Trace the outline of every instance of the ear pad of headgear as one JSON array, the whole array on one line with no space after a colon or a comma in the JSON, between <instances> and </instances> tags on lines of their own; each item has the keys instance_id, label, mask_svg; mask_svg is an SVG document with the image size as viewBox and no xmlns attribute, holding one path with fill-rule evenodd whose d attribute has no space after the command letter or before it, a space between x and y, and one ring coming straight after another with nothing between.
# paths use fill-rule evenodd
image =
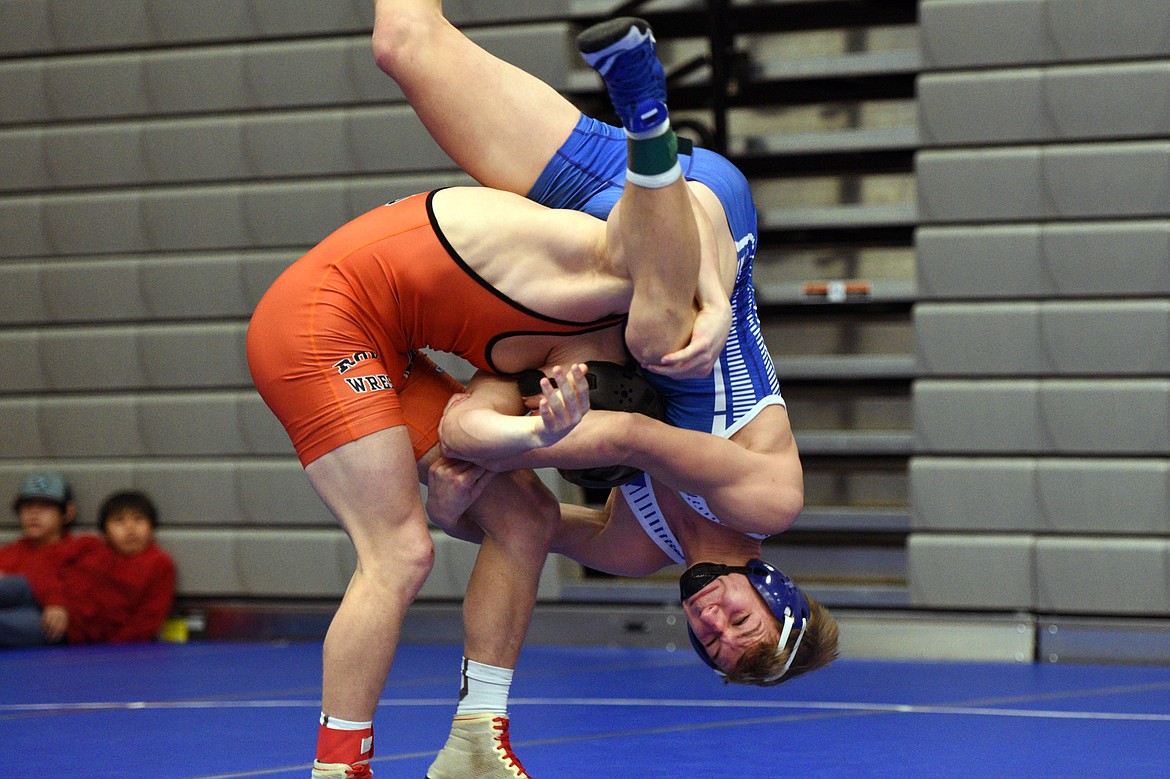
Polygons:
<instances>
[{"instance_id":1,"label":"ear pad of headgear","mask_svg":"<svg viewBox=\"0 0 1170 779\"><path fill-rule=\"evenodd\" d=\"M646 414L658 420L665 418L665 404L655 388L647 382L635 366L602 361L588 361L586 378L590 391L590 409ZM559 471L566 480L583 487L595 489L609 489L629 482L642 473L639 469L623 465L611 465L582 469L563 469ZM515 375L520 395L527 397L541 393L539 381L545 376L540 370L526 370Z\"/></svg>"},{"instance_id":2,"label":"ear pad of headgear","mask_svg":"<svg viewBox=\"0 0 1170 779\"><path fill-rule=\"evenodd\" d=\"M655 388L647 382L635 366L599 361L588 361L586 377L590 388L590 408L596 410L617 411L642 414L661 420L665 415L665 404ZM596 489L609 489L630 482L642 473L639 469L623 464L571 470L564 469L558 470L566 480L579 486Z\"/></svg>"},{"instance_id":3,"label":"ear pad of headgear","mask_svg":"<svg viewBox=\"0 0 1170 779\"><path fill-rule=\"evenodd\" d=\"M528 397L541 394L540 380L546 377L542 371L535 369L528 369L515 374L517 385L521 397ZM550 377L550 381L556 387L555 380Z\"/></svg>"}]
</instances>

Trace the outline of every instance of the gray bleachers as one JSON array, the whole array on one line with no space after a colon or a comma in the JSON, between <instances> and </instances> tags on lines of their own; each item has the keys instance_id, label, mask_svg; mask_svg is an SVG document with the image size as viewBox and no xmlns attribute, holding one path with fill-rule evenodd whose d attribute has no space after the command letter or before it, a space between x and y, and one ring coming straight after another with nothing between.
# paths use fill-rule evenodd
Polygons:
<instances>
[{"instance_id":1,"label":"gray bleachers","mask_svg":"<svg viewBox=\"0 0 1170 779\"><path fill-rule=\"evenodd\" d=\"M928 299L1081 297L1108 295L1126 296L1170 294L1170 219L1153 219L1142 221L1082 221L1074 223L1059 222L1015 225L923 226L916 231L916 253L919 295Z\"/></svg>"},{"instance_id":2,"label":"gray bleachers","mask_svg":"<svg viewBox=\"0 0 1170 779\"><path fill-rule=\"evenodd\" d=\"M0 397L0 417L16 435L4 438L0 458L144 457L149 456L288 456L293 451L282 428L252 389L220 390L207 391L148 393L117 395L83 394L42 397Z\"/></svg>"},{"instance_id":3,"label":"gray bleachers","mask_svg":"<svg viewBox=\"0 0 1170 779\"><path fill-rule=\"evenodd\" d=\"M828 583L859 573L892 583L907 576L911 592L882 602L925 609L1047 610L1051 615L1096 613L1075 599L1077 564L1123 570L1130 558L1149 576L1166 548L1169 456L1170 141L1167 136L1170 25L1163 0L924 0L916 36L853 28L815 54L777 55L792 33L776 27L744 34L750 75L739 80L730 149L760 194L762 265L778 280L760 295L806 468L808 543L770 547L777 560ZM241 343L251 309L281 269L346 219L396 197L431 187L468 182L428 138L369 52L372 6L355 0L305 7L290 0L178 3L167 0L45 1L0 4L0 234L0 366L0 474L11 484L29 467L58 466L77 484L85 518L109 490L136 485L156 495L164 517L163 541L179 560L183 595L213 598L336 598L353 568L352 549L307 484L283 431L249 385ZM578 97L600 95L596 76L572 64L571 21L612 9L591 1L446 3L449 15L483 45ZM804 327L787 315L809 303L793 267L803 263L851 279L873 248L915 256L916 273L873 278L873 298L831 331ZM441 556L423 597L458 598L472 551L439 539ZM1101 590L1126 614L1155 613L1164 595L1123 578ZM679 85L692 113L707 99L701 71ZM690 8L680 28L701 27L706 17L696 3L670 1L653 7ZM855 546L830 549L819 532L855 534ZM767 21L767 3L742 3L736 12ZM820 124L794 128L801 112L818 113ZM888 540L910 529L907 548Z\"/></svg>"},{"instance_id":4,"label":"gray bleachers","mask_svg":"<svg viewBox=\"0 0 1170 779\"><path fill-rule=\"evenodd\" d=\"M911 604L918 606L936 606L942 602L953 608L992 610L1029 610L1035 606L1035 537L1021 534L978 534L914 533L907 543L907 560Z\"/></svg>"},{"instance_id":5,"label":"gray bleachers","mask_svg":"<svg viewBox=\"0 0 1170 779\"><path fill-rule=\"evenodd\" d=\"M1041 375L1051 372L1051 366L1042 349L1040 341L1040 307L1037 303L918 304L914 309L914 321L918 338L916 342L918 369L924 375Z\"/></svg>"},{"instance_id":6,"label":"gray bleachers","mask_svg":"<svg viewBox=\"0 0 1170 779\"><path fill-rule=\"evenodd\" d=\"M924 509L912 514L913 529L925 531L970 531L1120 535L1170 535L1170 458L994 457L983 455L966 457L916 457L910 471L911 503Z\"/></svg>"},{"instance_id":7,"label":"gray bleachers","mask_svg":"<svg viewBox=\"0 0 1170 779\"><path fill-rule=\"evenodd\" d=\"M878 226L913 226L917 221L917 211L912 204L899 204L889 205L876 204L872 205L844 205L817 207L790 207L762 208L759 214L761 229L798 231L812 229Z\"/></svg>"},{"instance_id":8,"label":"gray bleachers","mask_svg":"<svg viewBox=\"0 0 1170 779\"><path fill-rule=\"evenodd\" d=\"M401 91L374 64L368 32L327 39L278 41L66 56L43 59L14 59L0 62L0 92L20 98L0 104L0 125L138 117L160 117L289 108L402 102ZM471 33L477 43L559 87L567 78L566 42L567 26L561 22ZM216 89L191 89L192 84L214 84Z\"/></svg>"},{"instance_id":9,"label":"gray bleachers","mask_svg":"<svg viewBox=\"0 0 1170 779\"><path fill-rule=\"evenodd\" d=\"M256 246L311 245L354 215L394 199L438 187L473 183L463 173L439 173L354 180L344 179L303 180L278 183L197 186L133 191L115 190L68 194L21 196L0 199L0 228L12 240L5 248L9 257L244 249ZM287 215L296 213L298 218L291 221Z\"/></svg>"},{"instance_id":10,"label":"gray bleachers","mask_svg":"<svg viewBox=\"0 0 1170 779\"><path fill-rule=\"evenodd\" d=\"M48 54L53 52L156 47L179 44L275 39L290 37L367 33L373 22L373 4L359 0L307 5L289 0L204 0L198 3L175 3L168 0L113 0L103 3L103 14L80 13L77 4L66 0L45 0L35 3L13 2L0 5L0 27L9 32L0 42L0 55ZM565 0L511 0L507 2L446 3L445 13L454 23L473 26L485 23L565 18L571 4Z\"/></svg>"},{"instance_id":11,"label":"gray bleachers","mask_svg":"<svg viewBox=\"0 0 1170 779\"><path fill-rule=\"evenodd\" d=\"M891 127L832 130L820 132L788 132L765 135L755 135L731 139L730 153L741 155L755 155L812 154L830 152L871 152L892 149L912 149L918 146L918 128L914 126L897 126Z\"/></svg>"},{"instance_id":12,"label":"gray bleachers","mask_svg":"<svg viewBox=\"0 0 1170 779\"><path fill-rule=\"evenodd\" d=\"M914 386L914 420L915 450L920 453L1033 453L1042 449L1043 433L1040 424L1040 385L1038 381L1010 380L985 380L978 382L955 380L919 379Z\"/></svg>"},{"instance_id":13,"label":"gray bleachers","mask_svg":"<svg viewBox=\"0 0 1170 779\"><path fill-rule=\"evenodd\" d=\"M297 462L288 458L224 458L215 460L171 458L158 460L97 458L83 462L61 462L54 466L69 479L76 493L80 524L93 525L101 500L117 489L134 488L145 490L155 498L165 528L202 527L206 528L304 526L334 527L334 521L314 494ZM31 465L6 460L0 466L0 478L16 484Z\"/></svg>"},{"instance_id":14,"label":"gray bleachers","mask_svg":"<svg viewBox=\"0 0 1170 779\"><path fill-rule=\"evenodd\" d=\"M1055 451L1074 453L1099 452L1109 454L1161 455L1170 454L1170 378L1160 380L1128 379L1088 381L1072 380L1055 380L1042 383L1040 389L1041 422Z\"/></svg>"},{"instance_id":15,"label":"gray bleachers","mask_svg":"<svg viewBox=\"0 0 1170 779\"><path fill-rule=\"evenodd\" d=\"M1106 302L1054 302L1043 305L1040 310L1040 329L1043 349L1060 375L1165 376L1170 365L1170 300Z\"/></svg>"},{"instance_id":16,"label":"gray bleachers","mask_svg":"<svg viewBox=\"0 0 1170 779\"><path fill-rule=\"evenodd\" d=\"M206 253L177 256L113 256L105 258L55 259L50 263L36 258L0 264L0 288L10 291L12 305L0 311L0 322L9 325L138 322L146 319L181 320L237 319L248 316L264 291L279 272L303 252L298 247L285 250ZM12 330L6 337L27 342L31 334Z\"/></svg>"},{"instance_id":17,"label":"gray bleachers","mask_svg":"<svg viewBox=\"0 0 1170 779\"><path fill-rule=\"evenodd\" d=\"M1031 221L1074 218L1139 218L1161 216L1170 197L1170 141L1101 144L922 152L917 156L918 211L923 221L935 223L966 222Z\"/></svg>"},{"instance_id":18,"label":"gray bleachers","mask_svg":"<svg viewBox=\"0 0 1170 779\"><path fill-rule=\"evenodd\" d=\"M243 337L252 308L279 271L348 218L389 200L432 187L469 182L433 144L392 83L375 67L370 46L371 4L351 1L309 7L283 0L179 4L163 0L121 0L100 4L71 0L0 4L0 170L0 288L8 291L0 318L0 475L13 482L29 467L60 467L77 485L83 518L91 521L101 496L132 485L154 494L163 515L162 540L180 562L180 593L192 597L337 597L354 563L343 536L309 488L285 434L252 389L243 358ZM560 88L578 82L597 95L600 84L571 51L571 19L612 10L585 3L497 2L447 3L445 11L481 45ZM898 77L906 100L918 49L904 45L891 50L842 52L801 62L760 60L760 78L792 88ZM910 445L908 400L878 398L857 404L868 427L850 434L826 428L803 431L802 447L835 458L871 454L905 459ZM874 484L889 506L832 506L821 512L824 529L905 529L904 482L892 470L860 475L853 492L870 499ZM774 143L763 155L859 155L872 148L896 150L906 170L917 129L903 124ZM770 230L896 225L907 236L915 214L905 205L780 211ZM908 381L914 363L904 345L877 368L856 354L829 367L809 361L792 369L798 381L844 380L865 371L876 381ZM444 545L423 597L454 598L460 596L471 558ZM828 407L812 413L834 423L844 412ZM450 364L453 374L466 378L466 365ZM825 571L846 567L829 556ZM890 419L901 429L880 429Z\"/></svg>"},{"instance_id":19,"label":"gray bleachers","mask_svg":"<svg viewBox=\"0 0 1170 779\"><path fill-rule=\"evenodd\" d=\"M1090 533L1170 536L1170 459L1158 458L1092 460L1075 458L1039 460L1036 472L1036 491L1044 529L1052 532L1074 534Z\"/></svg>"},{"instance_id":20,"label":"gray bleachers","mask_svg":"<svg viewBox=\"0 0 1170 779\"><path fill-rule=\"evenodd\" d=\"M975 381L923 378L916 383L914 391L915 437L918 452L1046 454L1050 453L1081 454L1097 452L1122 455L1170 455L1170 379L1093 380L1053 379L995 379Z\"/></svg>"},{"instance_id":21,"label":"gray bleachers","mask_svg":"<svg viewBox=\"0 0 1170 779\"><path fill-rule=\"evenodd\" d=\"M973 535L938 534L912 536L908 548L908 563L911 573L911 602L918 605L934 605L941 601L953 607L992 610L1037 610L1060 614L1136 615L1163 614L1170 611L1170 582L1164 573L1170 560L1170 541L1163 539L1114 539L985 534Z\"/></svg>"},{"instance_id":22,"label":"gray bleachers","mask_svg":"<svg viewBox=\"0 0 1170 779\"><path fill-rule=\"evenodd\" d=\"M910 465L910 502L915 509L910 516L914 531L937 531L1038 532L1043 524L1035 483L1037 462L1034 458L998 458L982 455L967 457L915 457Z\"/></svg>"},{"instance_id":23,"label":"gray bleachers","mask_svg":"<svg viewBox=\"0 0 1170 779\"><path fill-rule=\"evenodd\" d=\"M43 457L44 451L39 430L35 402L31 399L22 399L17 401L0 402L0 427L6 431L6 438L10 440L6 445L6 456L19 460L25 460Z\"/></svg>"},{"instance_id":24,"label":"gray bleachers","mask_svg":"<svg viewBox=\"0 0 1170 779\"><path fill-rule=\"evenodd\" d=\"M178 570L178 590L186 596L203 598L338 599L344 593L356 561L352 545L339 527L313 529L281 529L279 533L261 529L241 529L228 533L211 529L160 529L159 542L174 556ZM437 548L435 567L417 596L421 599L459 599L465 590L477 549L475 545L453 539L435 531L432 536ZM542 573L538 593L541 598L555 598L560 590L555 565L548 565Z\"/></svg>"},{"instance_id":25,"label":"gray bleachers","mask_svg":"<svg viewBox=\"0 0 1170 779\"><path fill-rule=\"evenodd\" d=\"M1078 0L974 0L967 2L948 0L924 0L920 5L924 69L943 69L1091 60L1117 60L1164 56L1170 45L1170 23L1162 0L1111 0L1105 4Z\"/></svg>"},{"instance_id":26,"label":"gray bleachers","mask_svg":"<svg viewBox=\"0 0 1170 779\"><path fill-rule=\"evenodd\" d=\"M260 530L243 530L234 534L233 541L239 591L252 596L312 597L339 597L352 573L355 560L351 545L343 532L333 529L286 531L278 535Z\"/></svg>"},{"instance_id":27,"label":"gray bleachers","mask_svg":"<svg viewBox=\"0 0 1170 779\"><path fill-rule=\"evenodd\" d=\"M922 375L1102 376L1163 376L1170 361L1170 302L1163 300L1133 300L1112 302L1075 301L921 304L914 309L914 320L920 336L917 342L918 368Z\"/></svg>"},{"instance_id":28,"label":"gray bleachers","mask_svg":"<svg viewBox=\"0 0 1170 779\"><path fill-rule=\"evenodd\" d=\"M185 596L220 596L233 597L243 594L236 565L235 534L201 529L159 529L159 543L175 558L178 571L177 592Z\"/></svg>"},{"instance_id":29,"label":"gray bleachers","mask_svg":"<svg viewBox=\"0 0 1170 779\"><path fill-rule=\"evenodd\" d=\"M920 119L924 145L941 146L998 143L1019 143L1100 139L1160 137L1170 133L1170 66L1163 62L1063 66L923 75L918 84L923 113Z\"/></svg>"},{"instance_id":30,"label":"gray bleachers","mask_svg":"<svg viewBox=\"0 0 1170 779\"><path fill-rule=\"evenodd\" d=\"M250 380L242 348L245 323L117 326L109 327L68 327L39 332L28 331L0 334L0 350L11 370L5 372L0 390L7 392L125 390L237 387L249 387Z\"/></svg>"},{"instance_id":31,"label":"gray bleachers","mask_svg":"<svg viewBox=\"0 0 1170 779\"><path fill-rule=\"evenodd\" d=\"M1166 615L1170 610L1167 587L1170 433L1170 131L1166 102L1170 84L1170 18L1164 2L1142 0L1090 3L1073 0L928 0L920 6L924 71L919 80L921 150L916 158L920 224L915 236L920 300L913 311L920 378L914 388L916 457L911 462L912 533L908 549L913 603L938 608L1023 609L1051 613L1055 633L1064 614Z\"/></svg>"},{"instance_id":32,"label":"gray bleachers","mask_svg":"<svg viewBox=\"0 0 1170 779\"><path fill-rule=\"evenodd\" d=\"M1153 538L1111 539L1067 537L1041 538L1036 541L1036 607L1054 613L1119 615L1128 614L1150 615L1170 613L1170 577L1165 576L1170 560L1170 540Z\"/></svg>"}]
</instances>

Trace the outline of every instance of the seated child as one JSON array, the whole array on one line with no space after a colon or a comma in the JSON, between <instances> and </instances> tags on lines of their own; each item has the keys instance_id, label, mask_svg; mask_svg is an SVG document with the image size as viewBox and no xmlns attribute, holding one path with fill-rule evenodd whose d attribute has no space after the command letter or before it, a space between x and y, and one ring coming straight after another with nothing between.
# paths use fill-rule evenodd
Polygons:
<instances>
[{"instance_id":1,"label":"seated child","mask_svg":"<svg viewBox=\"0 0 1170 779\"><path fill-rule=\"evenodd\" d=\"M173 605L176 581L176 569L172 558L156 544L157 510L150 498L142 492L124 491L110 495L99 509L99 526L105 541L90 548L69 575L68 599L73 617L67 633L69 643L122 643L151 641L156 639Z\"/></svg>"},{"instance_id":2,"label":"seated child","mask_svg":"<svg viewBox=\"0 0 1170 779\"><path fill-rule=\"evenodd\" d=\"M64 640L71 622L66 581L79 559L100 543L94 536L72 536L69 527L76 513L71 487L62 475L51 471L30 474L24 478L12 505L21 527L21 538L0 548L0 647L33 646L58 643Z\"/></svg>"}]
</instances>

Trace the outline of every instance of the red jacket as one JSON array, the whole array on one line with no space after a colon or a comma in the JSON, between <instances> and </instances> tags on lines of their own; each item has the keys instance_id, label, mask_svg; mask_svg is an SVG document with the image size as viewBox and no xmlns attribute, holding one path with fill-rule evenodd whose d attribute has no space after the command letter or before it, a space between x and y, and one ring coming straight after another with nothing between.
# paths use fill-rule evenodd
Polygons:
<instances>
[{"instance_id":1,"label":"red jacket","mask_svg":"<svg viewBox=\"0 0 1170 779\"><path fill-rule=\"evenodd\" d=\"M28 580L34 596L41 607L60 606L68 607L69 596L67 580L72 569L86 556L98 546L106 546L101 539L91 534L73 535L65 533L59 541L36 548L24 538L0 547L0 574L22 575Z\"/></svg>"},{"instance_id":2,"label":"red jacket","mask_svg":"<svg viewBox=\"0 0 1170 779\"><path fill-rule=\"evenodd\" d=\"M154 641L172 608L175 594L176 570L173 560L163 549L153 544L137 555L123 556L103 542L97 547L92 547L69 572L69 593L66 606L70 615L66 636L70 643L118 643Z\"/></svg>"}]
</instances>

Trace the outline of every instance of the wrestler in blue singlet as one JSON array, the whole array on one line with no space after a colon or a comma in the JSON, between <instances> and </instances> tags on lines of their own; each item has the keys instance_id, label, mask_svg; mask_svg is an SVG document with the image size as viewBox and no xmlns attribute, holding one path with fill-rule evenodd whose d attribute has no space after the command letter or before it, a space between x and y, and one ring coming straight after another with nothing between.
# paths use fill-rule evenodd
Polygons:
<instances>
[{"instance_id":1,"label":"wrestler in blue singlet","mask_svg":"<svg viewBox=\"0 0 1170 779\"><path fill-rule=\"evenodd\" d=\"M775 369L763 339L755 300L752 273L757 244L757 217L748 182L741 172L725 158L710 150L695 148L691 154L678 156L685 179L706 185L720 200L737 249L737 274L731 295L732 325L728 340L711 374L699 379L677 380L647 371L644 376L665 397L669 424L728 438L768 405L783 404ZM621 195L627 169L627 143L623 130L583 115L567 140L550 161L526 197L547 206L581 211L605 220ZM644 476L622 487L628 502L648 532L668 554L681 562L681 551L673 537L666 538L652 515L657 509L648 480ZM699 513L717 522L701 497L682 493L683 497Z\"/></svg>"}]
</instances>

